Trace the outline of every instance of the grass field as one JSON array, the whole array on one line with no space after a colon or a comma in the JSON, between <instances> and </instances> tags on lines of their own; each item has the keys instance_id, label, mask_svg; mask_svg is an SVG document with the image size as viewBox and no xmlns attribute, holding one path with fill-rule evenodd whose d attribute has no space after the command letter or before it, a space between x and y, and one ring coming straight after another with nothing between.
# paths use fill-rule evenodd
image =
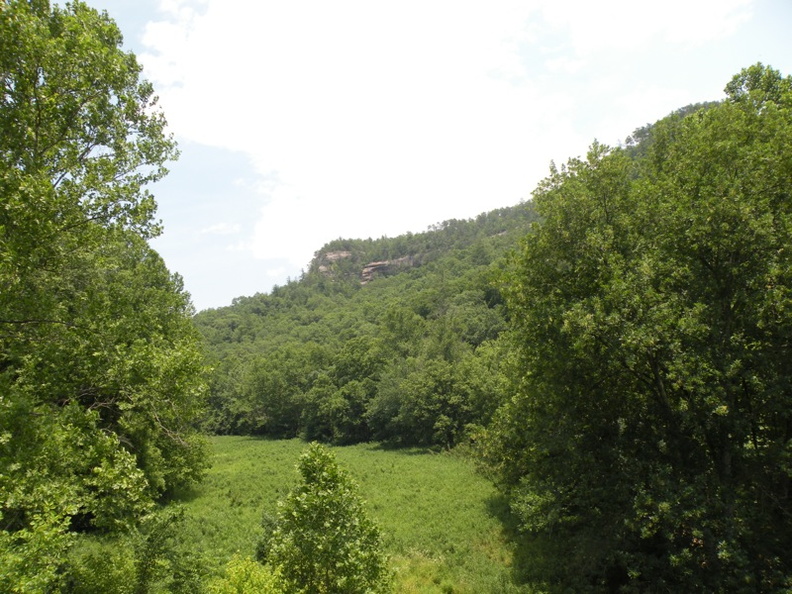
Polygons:
<instances>
[{"instance_id":1,"label":"grass field","mask_svg":"<svg viewBox=\"0 0 792 594\"><path fill-rule=\"evenodd\" d=\"M492 485L475 473L472 464L461 456L435 453L420 449L384 449L372 444L332 448L340 465L347 469L359 485L370 515L381 527L395 577L395 593L489 593L528 592L512 584L512 551L496 513L499 499ZM278 502L298 480L296 463L307 444L298 440L271 441L244 437L214 437L212 441L212 466L204 483L185 498L186 515L183 536L190 547L220 568L232 555L253 556L260 533L260 521L264 513L274 513Z\"/></svg>"}]
</instances>

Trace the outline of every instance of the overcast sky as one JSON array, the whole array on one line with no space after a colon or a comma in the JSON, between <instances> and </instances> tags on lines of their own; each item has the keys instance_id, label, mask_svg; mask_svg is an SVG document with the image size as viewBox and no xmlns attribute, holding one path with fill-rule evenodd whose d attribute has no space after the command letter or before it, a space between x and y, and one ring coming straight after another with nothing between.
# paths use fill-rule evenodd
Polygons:
<instances>
[{"instance_id":1,"label":"overcast sky","mask_svg":"<svg viewBox=\"0 0 792 594\"><path fill-rule=\"evenodd\" d=\"M624 140L633 130L689 103L723 98L723 86L744 67L759 61L792 75L792 3L788 0L521 0L87 0L94 7L107 10L124 32L126 49L136 52L156 90L182 154L165 180L153 187L166 232L153 243L172 271L181 273L198 309L228 305L234 297L252 295L299 276L319 248L335 238L375 238L422 231L441 220L466 218L526 200L553 160L559 163L584 153L593 139L612 145Z\"/></svg>"}]
</instances>

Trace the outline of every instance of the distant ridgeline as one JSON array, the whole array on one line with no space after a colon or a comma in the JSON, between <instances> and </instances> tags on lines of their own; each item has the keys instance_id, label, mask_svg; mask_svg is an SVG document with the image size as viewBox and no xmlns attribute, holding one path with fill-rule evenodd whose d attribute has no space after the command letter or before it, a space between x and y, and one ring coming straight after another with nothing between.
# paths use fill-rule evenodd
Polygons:
<instances>
[{"instance_id":1,"label":"distant ridgeline","mask_svg":"<svg viewBox=\"0 0 792 594\"><path fill-rule=\"evenodd\" d=\"M533 217L530 203L513 207L500 209L479 215L475 220L450 220L431 226L428 231L416 234L410 233L393 238L384 237L377 240L361 240L337 239L327 244L316 254L310 266L309 273L317 273L331 279L358 280L364 285L376 278L388 277L410 268L419 267L455 252L473 248L478 244L478 264L489 264L494 254L484 248L484 242L490 243L490 238L509 234L510 231L516 231L518 235L512 235L509 242L501 242L499 247L506 248L514 245L513 240L525 231ZM502 255L505 250L496 248L497 255Z\"/></svg>"},{"instance_id":2,"label":"distant ridgeline","mask_svg":"<svg viewBox=\"0 0 792 594\"><path fill-rule=\"evenodd\" d=\"M231 306L199 312L194 319L206 339L214 376L204 428L209 432L307 438L344 443L375 439L411 444L450 446L484 426L507 396L507 365L512 351L503 335L509 319L501 294L505 268L538 217L530 200L515 206L494 210L468 220L450 220L431 226L426 232L376 239L337 239L320 248L302 277L265 294L236 298ZM653 125L647 124L628 137L622 150L632 159L642 158L653 143ZM689 105L672 113L665 120L680 120L687 115L718 103Z\"/></svg>"}]
</instances>

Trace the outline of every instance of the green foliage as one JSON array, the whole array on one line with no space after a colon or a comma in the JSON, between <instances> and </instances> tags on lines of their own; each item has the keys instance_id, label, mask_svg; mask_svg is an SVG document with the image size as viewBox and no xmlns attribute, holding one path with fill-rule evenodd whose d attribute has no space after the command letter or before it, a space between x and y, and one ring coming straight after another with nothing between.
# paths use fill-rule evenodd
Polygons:
<instances>
[{"instance_id":1,"label":"green foliage","mask_svg":"<svg viewBox=\"0 0 792 594\"><path fill-rule=\"evenodd\" d=\"M111 544L90 541L82 543L71 551L66 577L61 578L62 585L60 589L65 592L80 592L84 594L103 594L109 592L116 594L135 594L138 586L137 572L133 548L125 543L120 545L115 539Z\"/></svg>"},{"instance_id":2,"label":"green foliage","mask_svg":"<svg viewBox=\"0 0 792 594\"><path fill-rule=\"evenodd\" d=\"M231 307L201 312L195 320L208 341L214 376L205 428L216 433L239 433L284 437L299 435L306 439L345 444L377 438L403 443L449 445L461 440L467 423L485 424L504 394L493 391L489 403L470 404L471 397L482 399L485 393L473 390L472 368L483 368L486 354L506 327L497 278L506 251L527 230L534 213L528 204L494 211L469 221L448 221L421 234L371 240L337 240L321 248L304 278L273 290L271 294L237 299ZM361 281L362 269L370 262L384 263L371 280ZM409 395L412 385L426 388L443 387L443 393ZM489 372L500 373L498 366L489 366ZM443 372L454 377L439 380Z\"/></svg>"},{"instance_id":3,"label":"green foliage","mask_svg":"<svg viewBox=\"0 0 792 594\"><path fill-rule=\"evenodd\" d=\"M499 593L523 591L515 583L523 562L521 556L514 550L501 522L503 506L493 484L476 473L472 461L454 452L438 452L416 448L384 448L374 443L331 448L339 464L355 478L369 515L380 526L383 536L383 547L393 574L395 592L437 594L449 590L460 594ZM182 543L179 549L192 552L203 560L207 576L222 577L226 563L236 555L242 558L253 556L262 538L262 530L258 527L263 515L273 521L278 515L277 501L284 500L297 480L294 464L307 445L300 440L274 440L229 436L212 437L212 464L205 481L193 491L185 505L185 518L179 529Z\"/></svg>"},{"instance_id":4,"label":"green foliage","mask_svg":"<svg viewBox=\"0 0 792 594\"><path fill-rule=\"evenodd\" d=\"M789 560L792 470L789 464L790 424L789 353L792 223L792 139L791 80L759 64L738 75L727 88L730 99L710 108L659 122L652 130L650 147L634 161L624 152L594 144L585 160L574 159L539 185L534 198L543 223L526 239L510 273L507 297L519 347L519 391L498 413L483 450L539 553L538 576L577 591L787 592L792 584Z\"/></svg>"},{"instance_id":5,"label":"green foliage","mask_svg":"<svg viewBox=\"0 0 792 594\"><path fill-rule=\"evenodd\" d=\"M277 574L273 574L269 569L252 559L235 556L227 563L223 576L210 582L208 586L208 594L245 594L249 593L264 594L279 594L284 591L279 587Z\"/></svg>"},{"instance_id":6,"label":"green foliage","mask_svg":"<svg viewBox=\"0 0 792 594\"><path fill-rule=\"evenodd\" d=\"M385 426L378 429L378 436L410 444L453 446L466 424L473 422L467 392L461 382L455 366L445 361L431 359L422 361L408 360L401 371L404 375L393 381L383 383L377 397L371 408L372 424L377 427L376 423L385 420Z\"/></svg>"},{"instance_id":7,"label":"green foliage","mask_svg":"<svg viewBox=\"0 0 792 594\"><path fill-rule=\"evenodd\" d=\"M54 578L75 531L127 529L152 508L154 500L197 479L203 471L203 445L193 426L201 407L203 358L191 320L192 307L178 277L171 274L145 241L159 233L153 197L143 188L165 174L164 162L176 156L174 144L164 133L165 122L133 56L120 50L121 35L113 21L80 2L51 8L48 3L4 2L0 11L0 196L0 424L0 560L3 591L42 591Z\"/></svg>"},{"instance_id":8,"label":"green foliage","mask_svg":"<svg viewBox=\"0 0 792 594\"><path fill-rule=\"evenodd\" d=\"M357 492L358 488L347 472L339 467L332 453L323 446L313 443L301 457L298 467L303 481L280 503L271 534L265 534L266 544L262 549L266 552L266 561L278 570L289 591L302 592L309 594L329 593L346 594L389 591L389 577L379 529L369 518Z\"/></svg>"},{"instance_id":9,"label":"green foliage","mask_svg":"<svg viewBox=\"0 0 792 594\"><path fill-rule=\"evenodd\" d=\"M57 578L57 573L63 556L73 540L66 532L65 520L58 518L45 517L29 528L23 528L12 533L6 530L0 531L0 587L7 592L44 592Z\"/></svg>"},{"instance_id":10,"label":"green foliage","mask_svg":"<svg viewBox=\"0 0 792 594\"><path fill-rule=\"evenodd\" d=\"M203 561L182 545L183 508L166 508L144 516L134 529L121 533L94 535L81 539L64 557L56 591L63 593L96 594L113 593L145 594L161 592L191 594L202 591L205 579Z\"/></svg>"}]
</instances>

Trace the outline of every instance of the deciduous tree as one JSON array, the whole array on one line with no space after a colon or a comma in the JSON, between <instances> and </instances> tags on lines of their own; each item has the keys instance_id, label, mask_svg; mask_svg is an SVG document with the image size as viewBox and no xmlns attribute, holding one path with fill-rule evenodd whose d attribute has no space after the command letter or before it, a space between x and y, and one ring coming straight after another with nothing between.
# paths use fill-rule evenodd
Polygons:
<instances>
[{"instance_id":1,"label":"deciduous tree","mask_svg":"<svg viewBox=\"0 0 792 594\"><path fill-rule=\"evenodd\" d=\"M521 340L521 390L500 412L490 434L489 455L525 529L542 540L550 578L578 591L786 592L792 584L789 549L792 544L792 467L789 463L792 440L792 369L789 365L792 320L792 80L758 64L742 72L727 86L728 98L717 106L658 123L651 131L646 155L633 162L624 152L595 144L585 160L575 159L549 177L534 194L543 221L525 241L510 277L509 306Z\"/></svg>"},{"instance_id":2,"label":"deciduous tree","mask_svg":"<svg viewBox=\"0 0 792 594\"><path fill-rule=\"evenodd\" d=\"M49 3L11 0L0 4L0 546L0 588L4 591L44 591L55 577L73 532L92 528L113 529L135 521L161 495L197 478L203 466L202 443L191 426L202 404L202 358L191 322L192 307L177 275L172 275L146 241L159 233L154 200L145 187L165 174L164 162L176 156L175 145L165 132L165 121L133 55L121 49L122 37L112 19L80 2L50 7Z\"/></svg>"},{"instance_id":3,"label":"deciduous tree","mask_svg":"<svg viewBox=\"0 0 792 594\"><path fill-rule=\"evenodd\" d=\"M278 571L288 590L308 594L359 594L389 591L389 575L382 547L380 531L368 516L357 492L357 486L345 470L339 467L332 453L322 445L313 443L300 458L299 466L302 482L280 503L277 518L260 550L267 561Z\"/></svg>"}]
</instances>

